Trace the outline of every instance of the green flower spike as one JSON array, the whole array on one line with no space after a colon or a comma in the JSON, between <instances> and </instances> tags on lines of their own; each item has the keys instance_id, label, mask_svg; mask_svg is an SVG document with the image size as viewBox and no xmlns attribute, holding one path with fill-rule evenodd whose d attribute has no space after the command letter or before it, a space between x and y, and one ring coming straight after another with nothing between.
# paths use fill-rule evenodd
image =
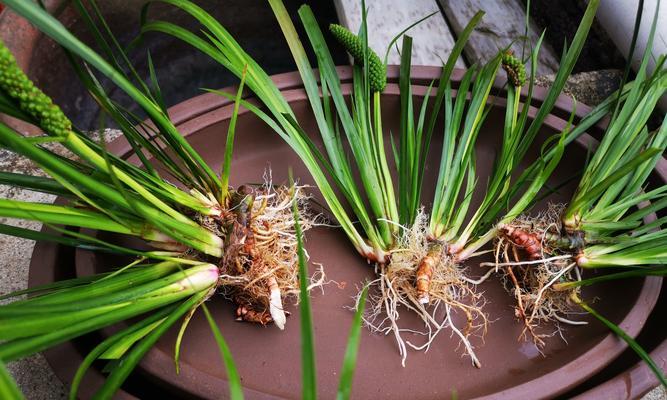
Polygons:
<instances>
[{"instance_id":1,"label":"green flower spike","mask_svg":"<svg viewBox=\"0 0 667 400\"><path fill-rule=\"evenodd\" d=\"M33 84L33 83L20 68L12 54L2 41L0 41L0 87L5 93L19 102L20 109L33 117L39 122L39 126L47 133L54 136L65 136L71 129L71 122L64 114L58 106L53 104L52 100Z\"/></svg>"},{"instance_id":2,"label":"green flower spike","mask_svg":"<svg viewBox=\"0 0 667 400\"><path fill-rule=\"evenodd\" d=\"M502 59L502 67L506 72L509 80L514 86L518 87L522 86L525 82L526 78L525 66L519 59L514 56L512 51L508 51L503 54Z\"/></svg>"},{"instance_id":3,"label":"green flower spike","mask_svg":"<svg viewBox=\"0 0 667 400\"><path fill-rule=\"evenodd\" d=\"M346 50L353 58L356 64L363 65L364 57L363 53L364 49L364 45L358 36L354 34L343 26L336 24L330 24L329 28L331 32L336 39ZM386 86L386 67L375 52L369 48L368 51L369 69L368 67L370 88L372 92L382 92Z\"/></svg>"}]
</instances>

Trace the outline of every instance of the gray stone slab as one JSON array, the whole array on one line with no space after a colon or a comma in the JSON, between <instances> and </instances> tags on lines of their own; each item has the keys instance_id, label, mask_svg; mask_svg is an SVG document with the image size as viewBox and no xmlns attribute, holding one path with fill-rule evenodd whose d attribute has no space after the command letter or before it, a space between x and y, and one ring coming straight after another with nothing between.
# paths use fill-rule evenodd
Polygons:
<instances>
[{"instance_id":1,"label":"gray stone slab","mask_svg":"<svg viewBox=\"0 0 667 400\"><path fill-rule=\"evenodd\" d=\"M438 0L443 8L446 18L455 34L460 33L478 10L485 11L485 16L472 34L464 51L468 63L483 63L494 57L501 48L512 44L512 49L517 55L522 55L522 45L519 39L525 35L525 22L526 16L523 4L518 0ZM558 68L559 62L553 51L544 41L539 56L538 75L554 73ZM531 43L535 44L542 31L531 22L528 34Z\"/></svg>"},{"instance_id":2,"label":"gray stone slab","mask_svg":"<svg viewBox=\"0 0 667 400\"><path fill-rule=\"evenodd\" d=\"M642 399L643 400L667 400L667 390L663 387L658 387L645 395Z\"/></svg>"}]
</instances>

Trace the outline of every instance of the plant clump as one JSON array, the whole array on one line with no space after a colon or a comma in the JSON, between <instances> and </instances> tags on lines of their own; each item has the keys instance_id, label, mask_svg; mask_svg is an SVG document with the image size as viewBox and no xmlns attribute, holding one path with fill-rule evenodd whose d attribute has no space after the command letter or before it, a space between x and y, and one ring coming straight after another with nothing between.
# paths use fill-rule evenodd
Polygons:
<instances>
[{"instance_id":1,"label":"plant clump","mask_svg":"<svg viewBox=\"0 0 667 400\"><path fill-rule=\"evenodd\" d=\"M495 267L501 275L505 288L515 299L515 317L523 322L524 328L521 334L522 338L530 337L541 349L545 344L543 338L552 336L556 332L560 332L560 323L578 325L587 323L574 321L568 315L578 313L578 307L572 302L571 297L580 295L580 288L575 286L565 289L557 290L557 283L581 280L581 274L579 269L569 256L561 250L568 248L573 250L582 245L581 241L573 241L566 247L562 240L563 247L552 247L556 244L556 238L560 238L560 216L565 206L550 204L547 210L534 217L523 215L508 224L499 227L499 234L495 242L494 251L495 263L486 263L482 265ZM544 332L551 324L555 324L555 332Z\"/></svg>"},{"instance_id":2,"label":"plant clump","mask_svg":"<svg viewBox=\"0 0 667 400\"><path fill-rule=\"evenodd\" d=\"M238 320L266 324L272 321L282 330L286 321L283 299L290 297L298 299L299 283L297 246L293 208L296 203L298 210L304 210L308 201L308 197L300 186L274 188L270 183L266 183L263 187L257 190L250 190L246 187L239 188L233 201L235 205L230 207L231 221L226 228L226 253L220 261L220 273L219 284L223 294L238 304L236 315ZM312 227L314 221L301 215L300 225L304 231Z\"/></svg>"},{"instance_id":3,"label":"plant clump","mask_svg":"<svg viewBox=\"0 0 667 400\"><path fill-rule=\"evenodd\" d=\"M546 156L535 162L522 175L516 172L550 112L581 50L599 2L590 1L574 40L566 53L555 84L532 121L528 119L528 107L521 107L521 88L526 78L518 61L505 57L506 65L514 71L517 79L508 87L506 115L501 147L484 190L482 204L473 211L471 200L478 187L476 141L492 105L488 100L503 59L502 52L483 65L472 67L465 72L455 92L451 81L452 72L469 36L481 19L483 12L478 12L462 32L443 68L439 81L427 87L421 107L415 106L411 69L412 39L402 31L392 42L402 37L401 60L398 86L400 91L400 129L387 135L383 126L382 102L378 89L384 86L386 71L382 69L382 86L378 82L379 60L367 46L365 12L359 37L336 25L330 27L331 32L354 59L351 92L348 100L324 37L310 7L302 6L298 13L317 60L317 71L313 68L287 10L279 0L269 0L286 39L304 84L322 141L321 148L307 135L269 77L249 56L220 24L207 22L213 34L203 38L178 29L165 21L149 21L144 26L144 31L170 34L202 50L239 77L245 65L252 69L253 82L250 86L266 110L253 109L256 115L268 122L292 148L307 167L333 216L361 256L376 267L377 279L370 285L372 312L366 319L370 326L394 336L404 363L408 344L401 335L415 330L398 324L400 312L416 312L427 328L426 345L409 346L424 351L444 325L461 339L474 365L480 366L469 339L471 332L486 325L486 318L480 308L483 304L473 288L478 282L465 277L465 265L498 235L498 224L510 221L527 209L558 163L569 138L565 133L557 134L544 143ZM436 126L441 111L444 115L443 145L430 213L419 216L426 161ZM205 12L190 5L178 6L196 17ZM465 325L461 327L451 321L455 314L465 315ZM538 46L529 54L534 69L539 50ZM524 103L531 104L531 91Z\"/></svg>"},{"instance_id":4,"label":"plant clump","mask_svg":"<svg viewBox=\"0 0 667 400\"><path fill-rule=\"evenodd\" d=\"M217 293L223 293L239 304L238 320L267 324L271 321L282 330L286 322L285 299L300 300L300 283L309 279L299 265L307 262L299 256L300 234L315 224L307 211L308 197L301 186L272 185L269 173L262 188L233 187L229 184L235 128L246 77L242 74L227 135L222 171L215 173L196 150L186 141L169 117L151 64L150 86L137 78L138 74L123 51L112 38L98 37L101 47L113 49L122 56L105 59L88 48L36 4L18 2L13 7L47 26L62 29L58 39L69 50L73 67L104 113L111 116L134 151L138 165L107 151L104 137L92 138L76 128L58 107L23 74L4 44L0 44L0 111L42 129L45 135L30 138L0 122L0 146L35 162L49 177L10 173L0 173L0 183L56 194L66 201L61 205L34 203L0 198L0 216L42 222L57 234L0 225L0 232L26 238L51 241L70 246L126 256L129 262L111 271L3 295L0 299L9 301L0 307L0 361L22 358L93 331L124 321L129 325L94 348L80 368L70 394L75 399L81 377L94 360L113 360L109 377L96 396L109 399L152 345L179 320L183 319L175 350L177 369L181 337L196 310ZM122 90L149 119L144 122L108 95L94 71L103 73ZM85 233L81 228L144 239L141 248L113 243ZM57 142L76 156L65 159L43 143ZM86 13L83 20L93 29L98 28Z\"/></svg>"},{"instance_id":5,"label":"plant clump","mask_svg":"<svg viewBox=\"0 0 667 400\"><path fill-rule=\"evenodd\" d=\"M626 276L661 274L654 266L666 264L667 230L661 229L666 219L653 217L667 206L666 184L649 190L646 181L667 147L667 118L654 130L649 130L649 121L658 101L667 90L667 71L664 67L665 55L661 56L653 73L648 74L647 68L651 53L649 45L643 56L636 78L632 83L608 99L602 107L614 106L610 121L601 140L582 171L581 177L569 202L561 206L552 206L545 212L531 217L524 215L504 221L498 227L499 234L495 244L496 268L501 270L516 301L517 316L522 320L537 346L545 345L537 329L553 322L580 325L586 322L572 320L567 317L577 309L590 312L591 308L581 300L581 288L602 278L582 278L586 270L623 268L627 271L607 275L609 280ZM652 43L656 27L655 16L648 40ZM587 125L583 120L575 130ZM594 115L600 106L588 115Z\"/></svg>"},{"instance_id":6,"label":"plant clump","mask_svg":"<svg viewBox=\"0 0 667 400\"><path fill-rule=\"evenodd\" d=\"M99 397L108 398L153 344L178 320L185 317L176 343L175 362L183 332L196 309L203 308L217 339L219 335L204 303L217 292L237 303L236 320L285 326L284 299L300 299L304 358L305 397L316 395L308 296L308 277L301 233L317 222L306 210L308 199L302 186L273 186L269 175L261 187L229 185L236 122L241 105L255 114L290 146L310 173L331 214L361 257L374 266L376 277L358 294L355 321L359 323L366 293L372 304L364 319L370 330L394 337L404 366L408 348L426 352L445 328L458 338L474 366L481 367L472 338L485 336L489 321L478 286L496 271L516 302L516 315L526 327L521 334L543 347L548 322L582 324L568 318L576 305L599 319L636 349L639 345L581 300L581 288L598 280L581 277L586 268L622 267L630 270L606 275L604 279L667 273L649 266L667 261L667 216L651 221L647 218L667 207L667 186L649 190L646 181L667 146L667 120L656 130L649 130L648 118L667 88L665 57L658 57L653 75L646 72L650 51L645 54L635 80L572 125L574 110L566 129L536 142L576 62L594 19L599 0L590 0L574 37L564 54L554 81L534 113L532 94L541 38L529 53L531 75L528 84L525 63L504 49L483 65L473 65L454 83L451 75L467 40L483 16L479 11L461 32L437 80L427 86L415 84L411 77L412 41L405 28L390 44L402 37L398 85L400 91L399 128L391 131L383 127L382 96L387 81L386 66L368 46L365 11L359 36L336 24L329 31L353 58L351 85L342 82L317 19L306 4L297 11L318 64L314 69L282 0L269 0L301 76L321 141L310 136L273 80L218 21L190 0L160 0L197 19L202 28L195 33L168 21L151 20L147 8L141 15L141 36L155 31L171 35L208 55L241 80L236 94L212 91L234 101L221 171L214 171L180 133L169 117L149 55L150 82L144 82L94 6L92 16L80 0L74 0L106 59L87 47L37 4L20 0L5 0L8 5L62 45L86 88L124 133L138 164L119 158L72 126L61 111L21 73L6 48L0 55L0 111L41 127L48 136L27 138L0 122L0 145L35 161L51 178L0 174L0 182L54 193L71 200L65 206L0 200L0 216L37 220L54 226L60 236L0 227L0 231L134 257L134 261L113 271L10 294L0 300L32 292L33 296L0 306L0 361L11 361L119 321L137 321L98 345L85 360L73 384L72 398L84 372L96 359L116 359ZM561 160L567 146L607 115L612 116L605 135L584 169L572 201L530 218L529 214ZM500 103L505 105L502 132L488 176L481 176L477 142L487 117ZM77 227L143 238L153 249L148 251L124 247L85 235ZM124 92L148 119L142 122L129 108L109 97L97 74L102 74ZM487 252L496 256L487 273L476 280L469 278L468 264ZM501 66L508 75L504 103L494 101L491 93ZM40 144L57 141L77 156L77 160L64 160ZM433 198L423 201L425 170L437 169ZM433 137L442 138L437 166L427 165ZM404 311L416 314L418 328L399 322ZM539 156L526 165L528 151L539 145ZM256 102L243 99L245 84L256 96ZM407 333L425 338L422 344L408 341ZM222 340L218 340L227 365L230 355ZM346 353L345 366L354 365L354 354ZM413 90L424 98L418 107ZM657 371L647 354L638 352Z\"/></svg>"},{"instance_id":7,"label":"plant clump","mask_svg":"<svg viewBox=\"0 0 667 400\"><path fill-rule=\"evenodd\" d=\"M417 216L414 224L408 229L404 229L390 255L391 261L387 264L379 264L375 267L379 278L367 284L369 292L368 296L369 306L364 318L367 325L372 331L395 336L404 364L408 346L415 350L427 351L438 334L444 329L450 329L460 340L474 365L480 369L481 364L474 352L474 347L470 340L470 336L484 336L489 319L483 311L484 300L466 276L465 268L455 262L445 253L443 244L434 242L428 238L428 216L422 210ZM402 338L401 332L418 333L415 331L400 327L399 321L401 309L414 311L424 324L424 331L418 332L425 337L424 344L415 344Z\"/></svg>"},{"instance_id":8,"label":"plant clump","mask_svg":"<svg viewBox=\"0 0 667 400\"><path fill-rule=\"evenodd\" d=\"M234 133L234 126L229 129L225 160L220 182L209 188L190 187L190 199L197 204L196 210L177 205L171 212L211 236L215 248L209 245L202 248L192 247L189 243L170 236L170 232L158 226L137 227L134 233L145 239L157 249L183 254L190 259L219 264L221 277L215 286L226 292L233 292L232 299L239 305L238 320L266 324L273 321L282 330L286 321L282 300L288 296L298 298L298 268L294 227L295 221L292 205L296 204L303 229L308 230L313 224L306 216L307 198L300 187L273 186L268 181L259 192L244 185L236 189L225 186L229 180ZM93 160L108 168L111 181L119 177L132 188L142 185L141 181L122 171L122 167L109 165L102 157L93 154L94 150L73 128L69 118L21 71L9 50L2 44L0 48L0 89L16 102L17 112L24 111L34 118L33 122L50 135L64 139L63 144L78 154L84 162ZM37 210L57 210L51 206L35 206L35 210L23 217L41 220ZM81 199L89 202L91 211L98 207L86 196ZM57 219L43 217L42 222L56 222ZM66 208L58 208L59 213L70 213ZM0 211L8 217L11 210ZM236 103L234 121L239 110ZM243 77L239 92L245 84ZM120 195L123 189L115 188ZM88 223L83 227L95 227Z\"/></svg>"}]
</instances>

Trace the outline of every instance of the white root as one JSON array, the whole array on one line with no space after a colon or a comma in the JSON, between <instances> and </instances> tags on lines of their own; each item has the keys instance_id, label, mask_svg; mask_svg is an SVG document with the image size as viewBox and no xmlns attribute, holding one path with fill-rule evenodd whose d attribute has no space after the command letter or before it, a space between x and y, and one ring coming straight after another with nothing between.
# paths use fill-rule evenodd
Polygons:
<instances>
[{"instance_id":1,"label":"white root","mask_svg":"<svg viewBox=\"0 0 667 400\"><path fill-rule=\"evenodd\" d=\"M563 260L572 258L572 255L560 255L557 256L535 260L527 261L521 261L501 263L495 262L488 262L480 263L480 266L491 267L515 266L528 265L536 265L559 260Z\"/></svg>"},{"instance_id":2,"label":"white root","mask_svg":"<svg viewBox=\"0 0 667 400\"><path fill-rule=\"evenodd\" d=\"M220 282L221 292L238 304L243 321L263 323L273 322L281 331L285 327L289 313L285 310L285 306L290 299L297 303L299 296L299 274L295 217L293 210L295 203L299 211L299 222L304 232L316 224L317 216L310 215L306 210L309 197L303 191L303 186L295 185L291 187L277 186L272 185L270 172L266 172L264 185L252 192L252 202L246 211L237 210L236 213L245 213L246 221L242 224L237 221L233 227L236 231L235 241L229 247L221 267ZM320 274L320 282L314 281L309 285L311 289L324 284L324 275Z\"/></svg>"},{"instance_id":3,"label":"white root","mask_svg":"<svg viewBox=\"0 0 667 400\"><path fill-rule=\"evenodd\" d=\"M473 367L474 366L477 368L481 368L481 364L474 351L473 347L467 337L456 327L451 319L451 313L450 306L446 304L447 310L447 319L449 323L449 327L451 328L453 332L459 336L461 343L463 343L466 349L467 354L470 356Z\"/></svg>"},{"instance_id":4,"label":"white root","mask_svg":"<svg viewBox=\"0 0 667 400\"><path fill-rule=\"evenodd\" d=\"M401 357L401 362L403 367L405 367L405 362L407 357L407 353L405 343L400 334L397 322L398 316L397 306L396 302L391 301L389 296L386 295L385 279L383 278L381 281L381 286L383 294L384 299L385 311L391 325L391 331L393 331L397 344L399 348L399 353ZM390 284L387 286L391 287L391 282L387 282Z\"/></svg>"},{"instance_id":5,"label":"white root","mask_svg":"<svg viewBox=\"0 0 667 400\"><path fill-rule=\"evenodd\" d=\"M522 335L530 334L538 347L544 346L543 337L550 337L559 334L565 341L560 323L570 325L585 325L586 321L573 321L565 317L572 312L570 300L571 293L579 292L580 288L570 288L562 290L553 289L556 283L563 282L580 281L581 277L577 256L571 252L550 248L546 240L546 232L559 235L560 217L563 207L551 204L546 211L534 217L522 215L507 225L511 228L523 231L525 235L541 238L540 248L541 258L522 262L519 250L530 253L532 252L514 243L511 237L500 236L495 244L495 263L483 263L482 265L492 266L501 271L508 291L512 292L517 302L516 306L517 314L523 321L525 326ZM551 335L543 332L546 324L552 324L556 329ZM510 253L514 259L510 261Z\"/></svg>"},{"instance_id":6,"label":"white root","mask_svg":"<svg viewBox=\"0 0 667 400\"><path fill-rule=\"evenodd\" d=\"M545 291L547 290L566 273L576 266L576 263L570 263L567 267L563 269L558 273L545 285L538 291L537 297L534 304L538 305L543 296ZM531 323L535 317L539 308L538 307L534 307L530 317L529 316L528 322Z\"/></svg>"},{"instance_id":7,"label":"white root","mask_svg":"<svg viewBox=\"0 0 667 400\"><path fill-rule=\"evenodd\" d=\"M363 318L365 323L372 332L393 336L396 341L402 365L405 366L408 347L417 351L428 351L439 333L448 328L452 328L452 334L460 338L474 365L481 365L474 352L469 337L476 332L483 331L487 323L487 318L481 309L483 305L480 297L468 283L470 279L465 279L463 267L454 263L450 256L438 248L443 244L437 244L428 238L428 216L421 211L418 215L414 225L409 228L403 227L401 234L397 239L397 246L391 253L390 264L376 264L377 279L369 283L369 306ZM414 312L423 324L422 328L402 327L399 321L401 312ZM457 314L464 315L466 319L463 329L456 328L453 316ZM403 336L406 334L422 336L418 343L412 343ZM429 284L419 287L421 282Z\"/></svg>"},{"instance_id":8,"label":"white root","mask_svg":"<svg viewBox=\"0 0 667 400\"><path fill-rule=\"evenodd\" d=\"M463 276L462 279L467 282L474 285L479 285L487 280L496 270L495 268L491 268L493 269L489 269L486 273L476 280Z\"/></svg>"},{"instance_id":9,"label":"white root","mask_svg":"<svg viewBox=\"0 0 667 400\"><path fill-rule=\"evenodd\" d=\"M586 321L576 321L568 319L565 318L558 315L555 315L554 318L560 322L571 325L588 325L588 322Z\"/></svg>"},{"instance_id":10,"label":"white root","mask_svg":"<svg viewBox=\"0 0 667 400\"><path fill-rule=\"evenodd\" d=\"M283 306L281 292L275 277L270 277L268 280L268 284L270 293L269 306L269 311L274 323L279 329L284 330L286 322L286 317Z\"/></svg>"}]
</instances>

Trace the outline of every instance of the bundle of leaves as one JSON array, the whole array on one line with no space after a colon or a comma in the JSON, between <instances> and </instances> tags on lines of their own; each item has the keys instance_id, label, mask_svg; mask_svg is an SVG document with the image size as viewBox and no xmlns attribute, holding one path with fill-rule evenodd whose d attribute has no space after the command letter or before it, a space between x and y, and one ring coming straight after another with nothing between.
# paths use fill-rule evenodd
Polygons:
<instances>
[{"instance_id":1,"label":"bundle of leaves","mask_svg":"<svg viewBox=\"0 0 667 400\"><path fill-rule=\"evenodd\" d=\"M579 56L600 0L590 1L573 41L564 53L555 81L534 115L529 117L541 37L524 61L503 49L490 62L466 70L455 92L451 78L455 63L483 13L477 13L458 38L438 80L430 85L419 110L415 107L410 76L412 40L403 30L388 46L402 38L400 77L400 127L396 135L384 131L380 96L387 84L386 63L367 46L366 7L362 0L362 25L358 36L335 24L329 29L354 59L351 95L348 99L319 25L308 5L298 9L300 18L318 63L315 71L281 0L269 0L296 62L322 141L321 147L304 131L290 106L272 80L220 23L190 0L159 0L188 14L202 25L198 35L170 22L148 19L150 3L143 9L141 33L162 32L182 40L214 59L242 80L237 94L212 91L235 101L222 174L213 173L170 123L155 79L144 85L113 38L103 49L117 53L110 64L75 39L38 7L11 0L8 4L35 22L43 31L112 80L140 105L152 123L148 125L109 98L89 68L73 64L104 110L122 127L142 164L142 169L111 156L103 148L56 119L42 125L69 132L48 138L64 144L85 161L68 163L80 175L72 175L47 158L34 139L3 135L6 146L37 161L63 188L58 193L73 193L96 214L77 214L65 220L46 220L53 216L37 206L22 215L40 215L39 220L138 235L165 251L150 252L122 249L142 259L111 275L110 281L133 271L150 257L164 262L147 266L161 271L176 263L180 273L217 276L214 283L192 289L175 276L171 282L195 291L180 316L202 302L217 288L241 304L236 315L242 320L283 323L282 297L305 287L305 274L295 272L294 261L305 256L293 249L301 226L308 227L312 219L284 211L305 204L298 187L230 188L228 183L236 113L242 105L272 128L292 148L310 172L331 213L361 256L374 265L378 278L369 284L371 306L364 320L371 329L394 335L404 363L408 347L426 351L440 331L447 329L458 336L473 365L480 367L470 336L485 333L488 319L483 310L484 299L475 287L491 274L475 280L467 276L467 264L496 240L494 268L502 269L521 303L534 284L547 288L532 298L530 317L521 305L521 319L545 319L562 311L556 297L543 295L561 278L581 282L573 265L561 267L561 259L583 265L594 253L565 254L581 242L582 206L588 210L602 198L601 209L615 201L631 207L658 154L645 144L663 143L643 128L643 106L653 106L665 79L659 74L647 79L641 73L631 85L597 107L579 123L544 140L539 156L531 161L527 157L539 134ZM552 230L553 211L546 217L523 217L559 163L567 146L610 112L617 131L607 133L604 140L627 144L611 146L612 162L622 156L627 163L618 170L606 161L579 190L582 195L563 213L576 222L574 230ZM508 73L502 142L484 187L477 171L476 144L492 106L490 95L501 67ZM620 235L612 250L644 255L656 225L640 223L650 209L626 215L627 208L611 227L597 227ZM424 172L436 123L444 114L443 141L431 209L422 206ZM399 325L400 312L415 312L423 321L425 342L415 345L403 339L404 328ZM555 238L536 258L530 237L519 236L527 224L543 231L541 238ZM118 246L71 231L62 232L76 244L119 251ZM1 103L9 114L28 120L35 118L21 106L22 99L8 94ZM163 182L141 149L152 155L188 192ZM114 199L105 197L89 186L78 187L86 173L101 181ZM182 220L178 230L162 225L165 214ZM240 98L244 85L254 93L261 105ZM123 231L111 222L138 220ZM519 265L527 280L521 285L513 271ZM541 265L546 269L533 275L525 265ZM645 200L656 200L662 192L647 192ZM38 111L50 119L51 106L45 105ZM556 312L544 314L539 311L543 302ZM645 242L623 240L644 233ZM137 326L139 339L152 327ZM636 136L645 140L637 145L626 141ZM480 205L472 207L472 196L481 197ZM14 303L30 311L30 301ZM118 73L128 68L131 81ZM105 24L98 36L110 35ZM304 340L312 345L312 338L304 330ZM603 211L621 213L614 206ZM647 262L662 255L654 252ZM93 20L80 5L84 17Z\"/></svg>"},{"instance_id":2,"label":"bundle of leaves","mask_svg":"<svg viewBox=\"0 0 667 400\"><path fill-rule=\"evenodd\" d=\"M647 180L667 148L667 118L653 132L648 128L658 100L667 92L667 69L664 65L665 55L659 56L653 73L647 73L656 28L658 11L656 7L647 47L634 80L604 102L601 106L612 105L610 121L600 142L595 144L593 152L584 169L574 194L567 205L553 205L544 213L534 216L523 215L499 225L500 234L495 245L496 263L489 265L502 270L508 281L508 288L517 300L517 314L525 324L524 333L542 347L544 334L537 330L546 323L555 322L578 325L586 322L574 320L567 315L580 313L582 308L598 317L597 313L581 300L581 287L598 282L639 276L664 275L667 252L667 232L662 228L666 217L656 218L655 213L663 213L667 204L664 194L667 190L667 185L650 188ZM583 280L584 272L591 269L614 270L619 268L625 270ZM620 329L605 319L601 320L613 330L620 333ZM600 111L599 107L591 111L588 118ZM637 27L641 18L641 7L637 15ZM639 353L654 367L644 352ZM634 348L636 343L624 335ZM660 379L664 383L664 376L658 372Z\"/></svg>"},{"instance_id":3,"label":"bundle of leaves","mask_svg":"<svg viewBox=\"0 0 667 400\"><path fill-rule=\"evenodd\" d=\"M371 306L366 321L373 330L394 334L404 363L408 346L426 350L439 331L448 328L460 338L474 365L480 366L469 339L470 335L486 328L486 317L481 308L483 302L475 290L476 281L466 277L465 262L476 255L498 235L500 227L534 204L538 192L556 167L566 146L609 111L609 102L585 119L573 130L556 135L544 143L544 154L517 178L518 168L552 109L578 57L593 19L598 2L590 2L575 38L565 54L554 84L532 120L528 119L529 106L521 106L519 93L526 80L524 62L503 50L485 65L471 67L465 74L455 95L450 78L455 64L470 34L482 16L481 12L474 17L459 37L444 67L432 100L430 87L417 114L413 101L410 76L412 40L401 31L390 45L403 36L399 85L401 95L400 128L397 137L390 135L392 147L388 150L382 123L381 94L386 85L385 62L367 46L366 14L362 1L362 25L358 36L335 24L330 27L331 33L353 57L353 80L350 101L346 101L342 84L319 26L308 6L299 8L300 18L317 60L317 71L313 70L294 26L282 3L277 0L270 2L296 62L321 136L323 148L319 148L301 127L289 105L270 78L222 26L202 9L187 1L164 0L200 21L204 34L200 36L168 22L148 19L145 11L142 32L162 32L178 38L197 48L237 75L248 65L248 86L262 103L263 109L247 102L242 103L273 128L292 148L306 165L334 217L362 257L375 265L378 279L372 282ZM507 107L502 146L483 194L482 204L468 216L472 195L477 189L475 142L491 107L487 101L501 64L508 73ZM432 211L423 214L421 197L426 159L439 115L444 110L444 140ZM401 308L416 312L424 322L426 342L419 345L406 344L398 321ZM540 40L530 53L531 77L525 104L531 103ZM465 325L459 328L455 323L457 313L464 316Z\"/></svg>"},{"instance_id":4,"label":"bundle of leaves","mask_svg":"<svg viewBox=\"0 0 667 400\"><path fill-rule=\"evenodd\" d=\"M104 113L121 129L137 160L136 164L107 151L104 134L96 141L75 127L59 107L25 75L8 49L0 43L0 112L41 128L43 136L25 136L8 125L0 123L0 146L34 162L48 177L2 172L0 183L58 195L67 202L57 205L0 199L0 216L42 222L56 233L39 232L0 224L0 232L30 239L49 240L66 245L126 255L129 263L106 273L63 281L4 295L0 313L0 360L10 362L98 329L129 319L129 326L97 346L81 368L81 375L96 358L118 360L98 396L109 397L121 384L141 358L172 325L184 319L175 352L178 359L180 339L193 313L217 292L225 294L238 304L237 315L229 318L266 324L272 322L282 330L286 322L285 299L300 300L300 283L310 279L299 271L300 231L311 228L315 219L306 210L309 195L297 184L275 186L266 172L265 185L232 187L229 183L236 121L246 80L245 66L241 74L224 150L222 170L216 173L171 122L149 57L149 82L144 82L93 2L74 1L103 56L79 40L35 2L11 1L5 3L61 45L77 74ZM148 119L144 120L108 95L109 90L101 84L100 76L110 79ZM122 246L83 232L82 228L138 238L137 247ZM53 145L69 150L71 157L60 156ZM72 388L72 396L76 396L78 381Z\"/></svg>"}]
</instances>

